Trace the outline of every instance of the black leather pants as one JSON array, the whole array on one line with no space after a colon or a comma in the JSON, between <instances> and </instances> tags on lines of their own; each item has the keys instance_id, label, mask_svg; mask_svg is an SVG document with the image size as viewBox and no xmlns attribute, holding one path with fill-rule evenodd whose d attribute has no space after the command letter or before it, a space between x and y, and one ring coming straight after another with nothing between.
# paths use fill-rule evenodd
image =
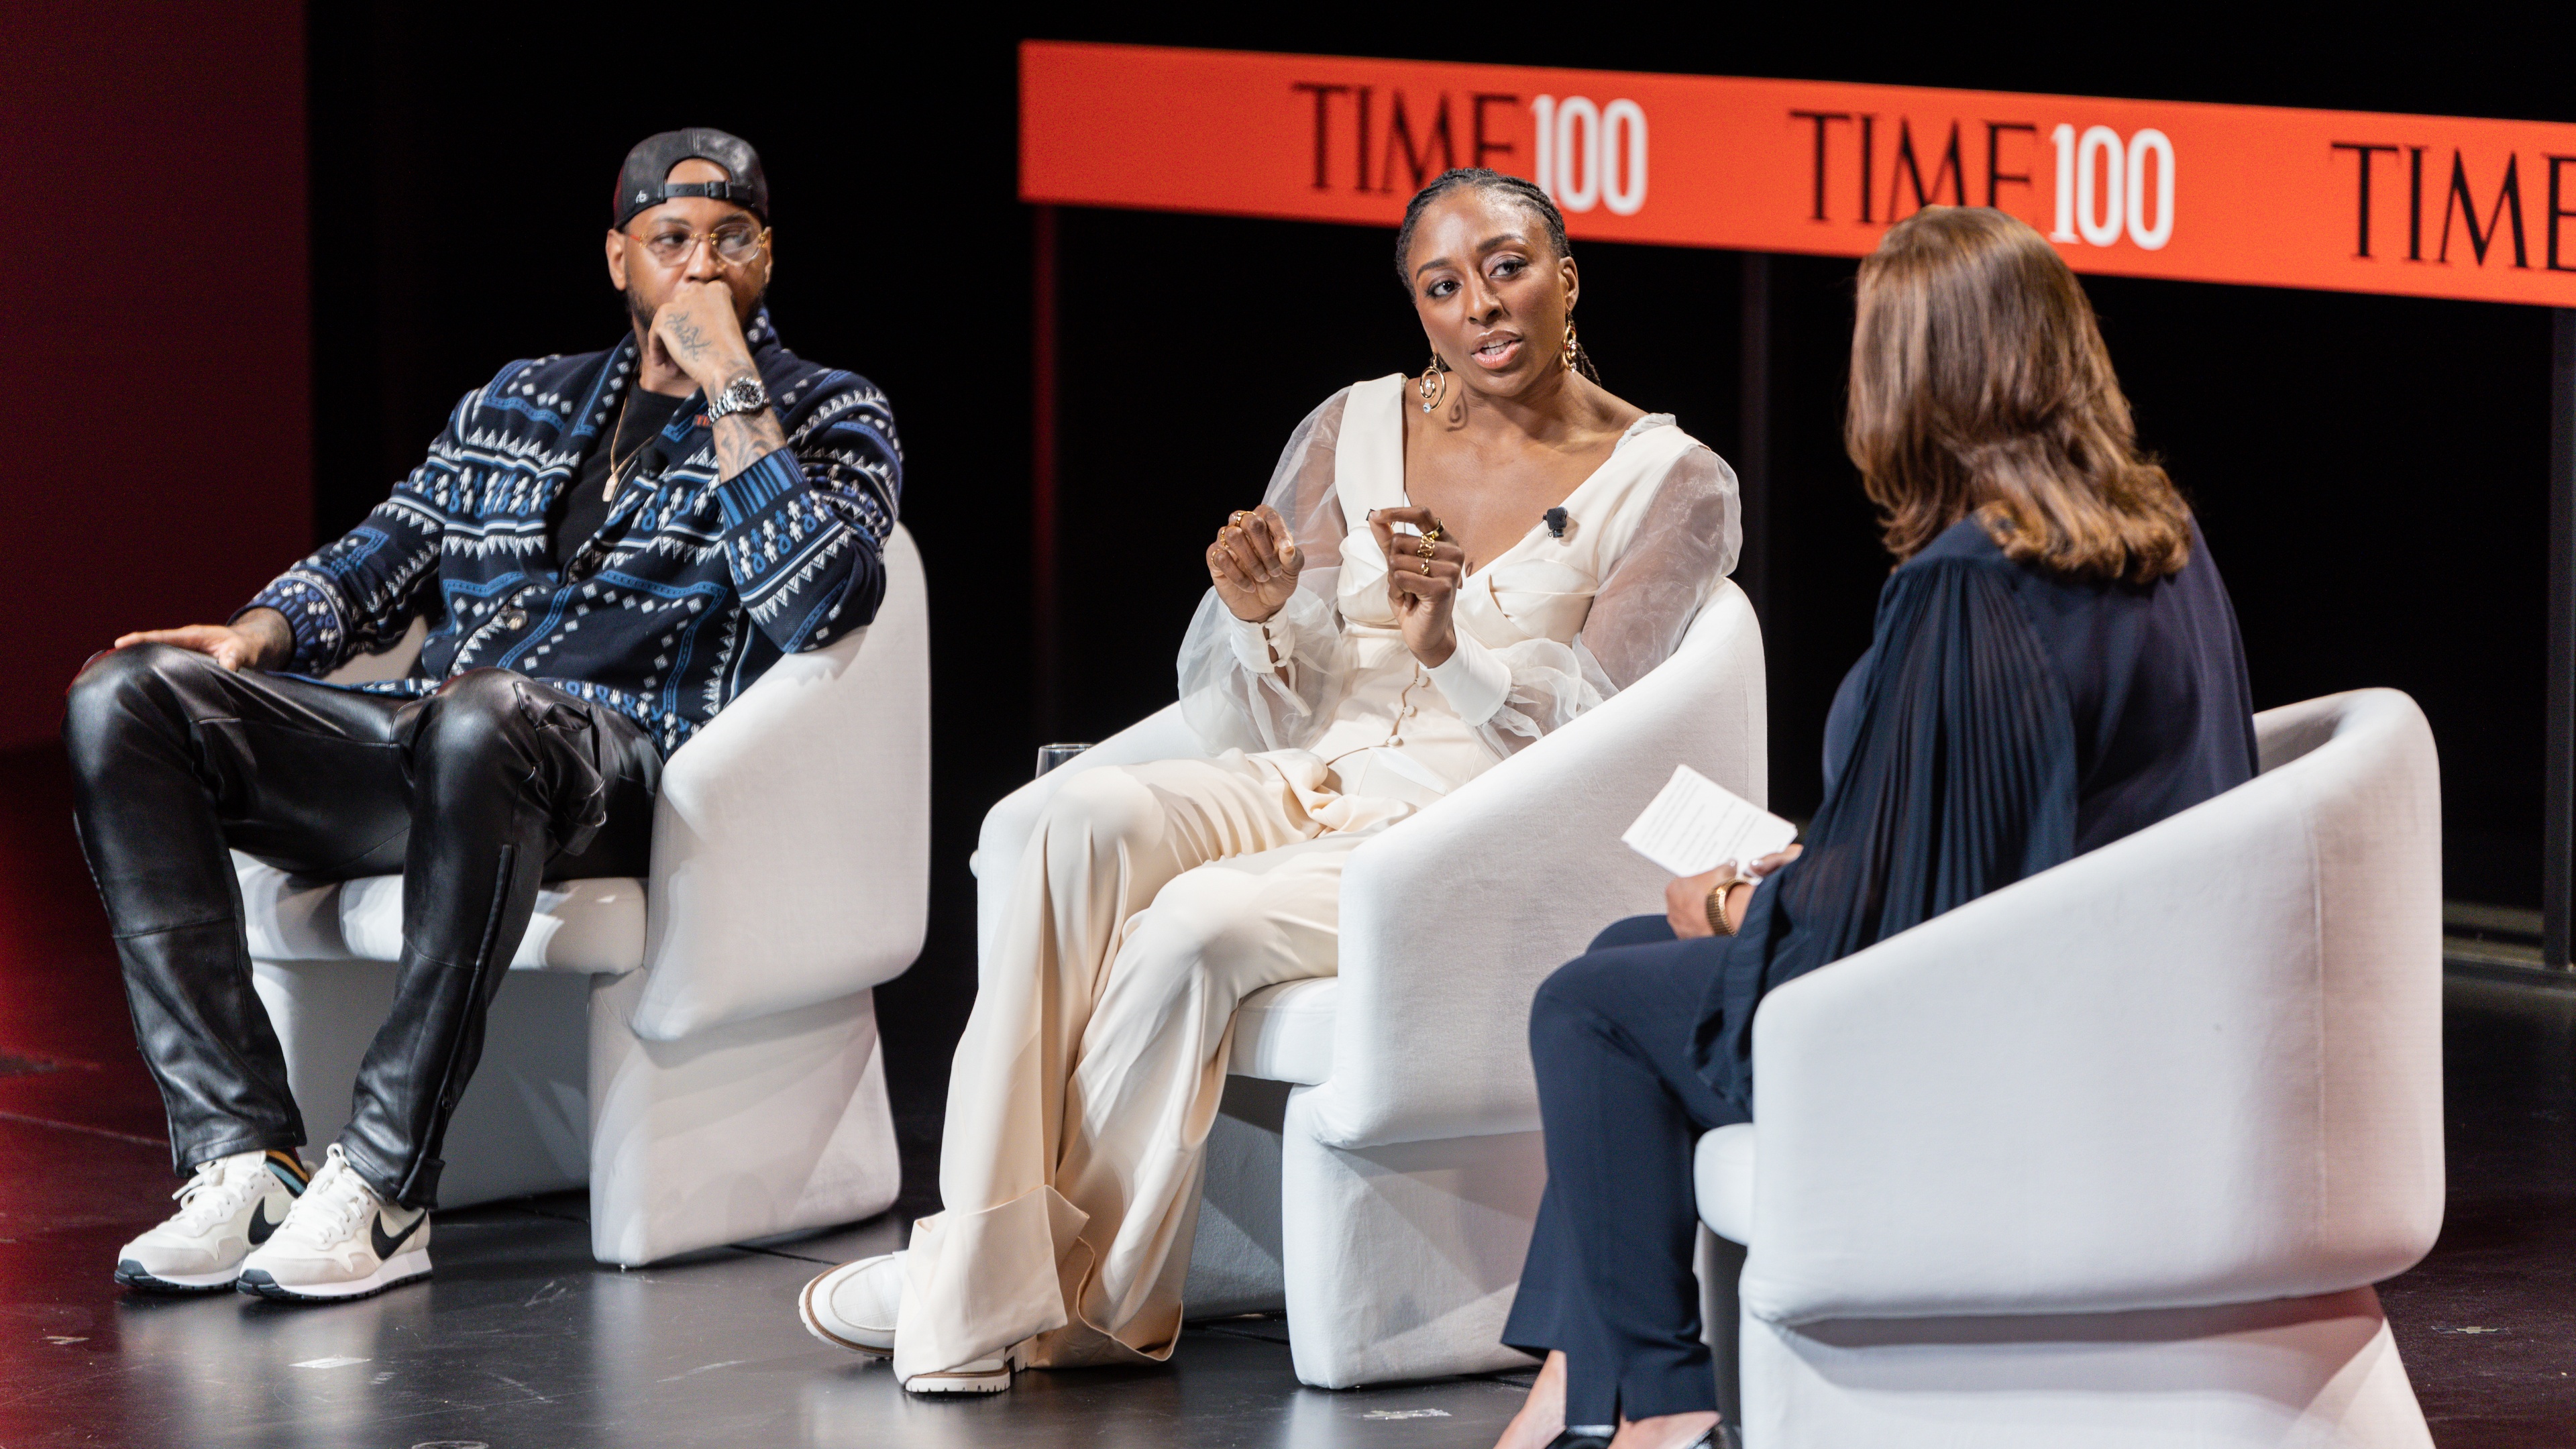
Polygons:
<instances>
[{"instance_id":1,"label":"black leather pants","mask_svg":"<svg viewBox=\"0 0 2576 1449\"><path fill-rule=\"evenodd\" d=\"M645 873L659 758L642 730L622 716L511 672L484 669L458 677L424 700L397 700L260 672L229 672L192 650L145 644L96 659L71 688L64 732L76 775L76 827L116 937L139 1043L165 1098L176 1170L234 1152L304 1145L280 1044L253 987L231 848L302 875L335 879L403 872L403 941L392 1013L364 1055L341 1148L379 1195L413 1207L433 1204L444 1129L481 1055L484 1015L527 926L541 879Z\"/></svg>"}]
</instances>

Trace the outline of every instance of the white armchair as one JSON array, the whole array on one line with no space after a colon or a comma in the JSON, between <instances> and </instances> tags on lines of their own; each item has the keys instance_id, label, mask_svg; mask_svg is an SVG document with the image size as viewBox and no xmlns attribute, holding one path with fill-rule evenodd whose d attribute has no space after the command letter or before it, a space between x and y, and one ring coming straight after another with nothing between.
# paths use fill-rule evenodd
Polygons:
<instances>
[{"instance_id":1,"label":"white armchair","mask_svg":"<svg viewBox=\"0 0 2576 1449\"><path fill-rule=\"evenodd\" d=\"M925 934L928 866L928 634L922 562L907 532L888 539L886 595L875 622L829 647L784 658L666 761L654 822L650 878L550 882L488 1017L485 1057L446 1137L442 1205L588 1185L594 1255L602 1262L637 1265L697 1249L869 1217L894 1201L899 1171L870 990L913 962ZM400 937L401 877L305 881L236 855L257 986L278 1030L311 1142L327 1143L346 1122L356 1063L388 1010ZM418 629L402 650L353 663L346 679L398 675L418 650Z\"/></svg>"},{"instance_id":2,"label":"white armchair","mask_svg":"<svg viewBox=\"0 0 2576 1449\"><path fill-rule=\"evenodd\" d=\"M1343 877L1339 974L1256 992L1238 1011L1227 1103L1211 1134L1203 1200L1185 1301L1193 1316L1286 1308L1299 1379L1325 1388L1527 1365L1499 1343L1546 1176L1526 1037L1528 1005L1539 983L1614 918L1660 909L1662 874L1619 844L1618 836L1682 761L1756 802L1767 793L1764 668L1758 626L1743 592L1729 581L1706 604L1673 657L1614 698L1356 850ZM1002 800L986 816L976 860L985 944L1047 798L1080 769L1206 753L1174 704Z\"/></svg>"},{"instance_id":3,"label":"white armchair","mask_svg":"<svg viewBox=\"0 0 2576 1449\"><path fill-rule=\"evenodd\" d=\"M2439 796L2435 745L2418 707L2396 691L2367 689L2258 715L2263 773L2245 786L1790 983L1768 997L1754 1021L1758 1122L1703 1137L1697 1164L1701 1214L1719 1235L1750 1246L1739 1288L1743 1426L1752 1449L1789 1446L2430 1445L2430 1439L2371 1285L2417 1262L2443 1218Z\"/></svg>"}]
</instances>

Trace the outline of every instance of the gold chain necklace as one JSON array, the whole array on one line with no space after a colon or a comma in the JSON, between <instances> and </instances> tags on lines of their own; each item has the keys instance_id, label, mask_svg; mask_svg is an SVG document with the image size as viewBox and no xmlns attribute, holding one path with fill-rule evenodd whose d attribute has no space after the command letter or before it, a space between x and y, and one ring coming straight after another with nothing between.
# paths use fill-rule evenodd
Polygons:
<instances>
[{"instance_id":1,"label":"gold chain necklace","mask_svg":"<svg viewBox=\"0 0 2576 1449\"><path fill-rule=\"evenodd\" d=\"M616 454L616 439L621 432L634 391L630 390L622 401L617 423L611 434L611 467L603 487L603 501L613 503L621 484L620 472L628 463L635 461L649 440L639 441L621 461Z\"/></svg>"}]
</instances>

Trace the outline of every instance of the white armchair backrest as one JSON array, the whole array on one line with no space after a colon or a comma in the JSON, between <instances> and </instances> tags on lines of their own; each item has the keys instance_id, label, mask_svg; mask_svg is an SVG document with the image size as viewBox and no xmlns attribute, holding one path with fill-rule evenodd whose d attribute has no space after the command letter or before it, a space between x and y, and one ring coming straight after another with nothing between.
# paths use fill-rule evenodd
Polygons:
<instances>
[{"instance_id":1,"label":"white armchair backrest","mask_svg":"<svg viewBox=\"0 0 2576 1449\"><path fill-rule=\"evenodd\" d=\"M1758 803L1768 798L1764 663L1759 625L1741 588L1722 581L1672 657L1594 710L1524 749L1354 852L1344 875L1333 1073L1308 1099L1320 1139L1339 1147L1530 1130L1538 1126L1537 1097L1526 1046L1529 1004L1539 984L1617 917L1660 910L1664 873L1621 844L1618 837L1682 762Z\"/></svg>"},{"instance_id":2,"label":"white armchair backrest","mask_svg":"<svg viewBox=\"0 0 2576 1449\"><path fill-rule=\"evenodd\" d=\"M1744 1304L1770 1321L2124 1310L2255 1301L2344 1290L2399 1273L2428 1250L2442 1219L2439 770L2428 725L2403 693L2366 689L2258 715L2264 774L2219 797L1775 990L1755 1017L1756 1107L1760 1143Z\"/></svg>"},{"instance_id":3,"label":"white armchair backrest","mask_svg":"<svg viewBox=\"0 0 2576 1449\"><path fill-rule=\"evenodd\" d=\"M929 849L929 631L923 563L909 532L898 525L886 541L884 595L872 623L821 649L785 656L668 758L657 800L648 891L647 982L632 1019L638 1035L658 1041L843 997L898 975L917 958L926 926Z\"/></svg>"}]
</instances>

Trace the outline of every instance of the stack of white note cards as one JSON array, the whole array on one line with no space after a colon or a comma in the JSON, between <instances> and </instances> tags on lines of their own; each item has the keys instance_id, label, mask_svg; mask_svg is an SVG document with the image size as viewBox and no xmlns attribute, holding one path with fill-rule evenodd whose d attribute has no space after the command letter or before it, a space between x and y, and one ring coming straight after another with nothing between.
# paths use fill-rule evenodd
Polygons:
<instances>
[{"instance_id":1,"label":"stack of white note cards","mask_svg":"<svg viewBox=\"0 0 2576 1449\"><path fill-rule=\"evenodd\" d=\"M1747 863L1786 848L1796 839L1797 827L1790 821L1766 811L1683 765L1677 767L1670 781L1623 835L1622 842L1678 878L1700 875L1728 862Z\"/></svg>"}]
</instances>

